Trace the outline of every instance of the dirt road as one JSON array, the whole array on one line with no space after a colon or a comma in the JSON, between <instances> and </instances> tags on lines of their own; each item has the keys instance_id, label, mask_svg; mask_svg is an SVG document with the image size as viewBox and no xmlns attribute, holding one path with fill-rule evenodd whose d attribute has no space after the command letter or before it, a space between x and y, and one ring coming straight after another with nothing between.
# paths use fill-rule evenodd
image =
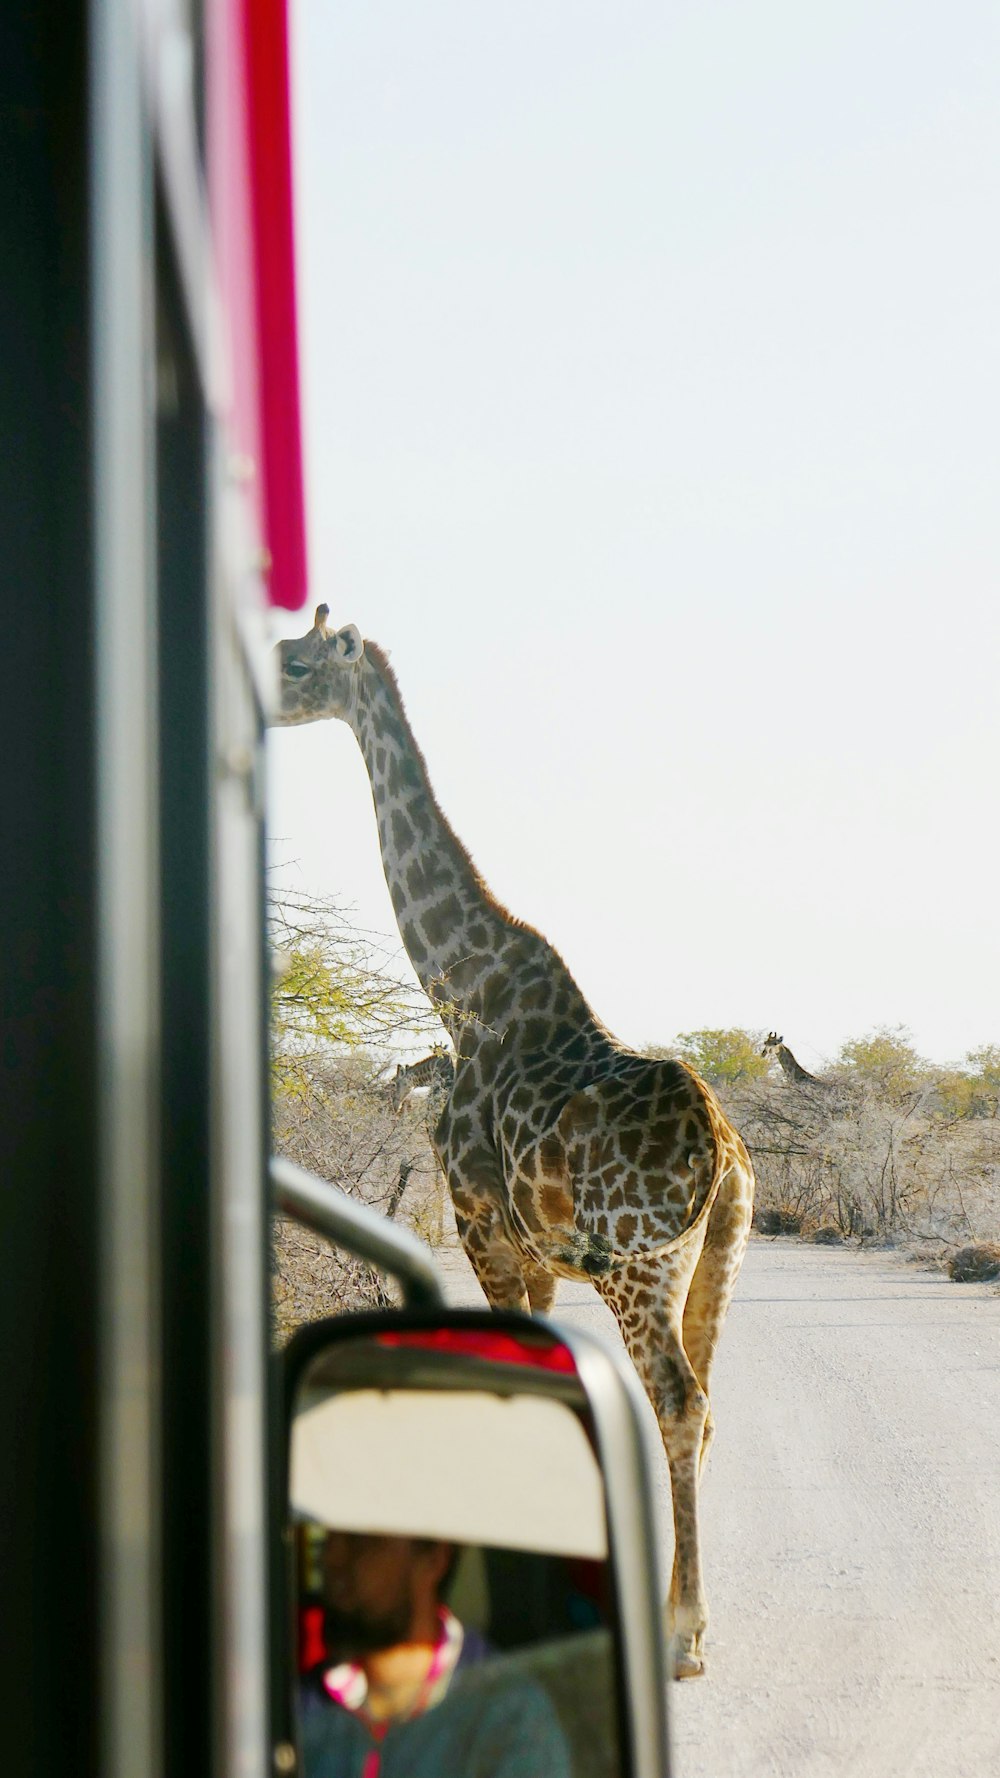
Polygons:
<instances>
[{"instance_id":1,"label":"dirt road","mask_svg":"<svg viewBox=\"0 0 1000 1778\"><path fill-rule=\"evenodd\" d=\"M706 1577L712 1616L708 1678L670 1688L677 1778L827 1778L966 1778L1000 1771L1000 1293L990 1286L959 1286L891 1256L754 1240L720 1348L713 1393L718 1431L704 1490ZM563 1284L554 1316L618 1343L616 1326L589 1287ZM665 1562L670 1549L669 1483L651 1411L648 1428L657 1476ZM482 1300L464 1259L458 1254L446 1267L452 1300Z\"/></svg>"}]
</instances>

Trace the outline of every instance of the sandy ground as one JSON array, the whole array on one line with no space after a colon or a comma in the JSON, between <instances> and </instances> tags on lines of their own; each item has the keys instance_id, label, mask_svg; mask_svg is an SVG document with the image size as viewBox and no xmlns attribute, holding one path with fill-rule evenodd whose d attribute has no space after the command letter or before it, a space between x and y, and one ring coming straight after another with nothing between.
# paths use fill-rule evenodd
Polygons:
<instances>
[{"instance_id":1,"label":"sandy ground","mask_svg":"<svg viewBox=\"0 0 1000 1778\"><path fill-rule=\"evenodd\" d=\"M718 1429L703 1495L706 1578L711 1614L708 1677L670 1688L676 1778L807 1778L846 1773L855 1778L963 1778L1000 1771L1000 1291L988 1285L959 1286L893 1256L814 1247L795 1241L753 1241L721 1345L712 1392ZM562 1284L554 1316L621 1347L613 1320L588 1286ZM648 1427L666 1564L671 1544L668 1477L651 1410ZM483 1300L463 1255L442 1256L451 1301Z\"/></svg>"}]
</instances>

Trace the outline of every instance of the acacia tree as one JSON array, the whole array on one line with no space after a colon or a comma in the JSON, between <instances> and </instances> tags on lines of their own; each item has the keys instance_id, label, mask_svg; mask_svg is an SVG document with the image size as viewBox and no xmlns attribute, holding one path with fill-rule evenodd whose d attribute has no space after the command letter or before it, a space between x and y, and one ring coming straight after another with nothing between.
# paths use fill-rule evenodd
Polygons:
<instances>
[{"instance_id":1,"label":"acacia tree","mask_svg":"<svg viewBox=\"0 0 1000 1778\"><path fill-rule=\"evenodd\" d=\"M861 1038L844 1042L837 1058L838 1065L855 1077L859 1077L888 1097L898 1099L917 1092L930 1081L932 1072L927 1062L918 1055L905 1028L881 1026Z\"/></svg>"},{"instance_id":2,"label":"acacia tree","mask_svg":"<svg viewBox=\"0 0 1000 1778\"><path fill-rule=\"evenodd\" d=\"M433 1234L440 1216L436 1171L422 1121L412 1115L397 1117L390 1104L384 1074L390 1053L441 1038L440 1019L389 943L357 928L337 899L272 885L268 897L268 922L274 965L271 1000L272 1127L275 1150L391 1217L399 1216L425 1235ZM386 1284L371 1268L327 1247L320 1238L280 1218L274 1232L273 1291L277 1334L283 1338L301 1321L350 1306L375 1305L386 1300Z\"/></svg>"},{"instance_id":3,"label":"acacia tree","mask_svg":"<svg viewBox=\"0 0 1000 1778\"><path fill-rule=\"evenodd\" d=\"M272 885L268 895L268 923L273 962L271 1006L271 1047L273 1088L278 1095L307 1093L314 1070L327 1071L333 1057L364 1050L377 1053L405 1045L424 1033L440 1037L440 1019L415 980L406 974L399 955L381 938L356 927L341 904L334 898Z\"/></svg>"},{"instance_id":4,"label":"acacia tree","mask_svg":"<svg viewBox=\"0 0 1000 1778\"><path fill-rule=\"evenodd\" d=\"M969 1095L965 1115L995 1119L1000 1115L1000 1045L988 1044L967 1053L965 1059L968 1070Z\"/></svg>"},{"instance_id":5,"label":"acacia tree","mask_svg":"<svg viewBox=\"0 0 1000 1778\"><path fill-rule=\"evenodd\" d=\"M691 1065L697 1072L715 1086L764 1078L768 1072L768 1059L760 1053L764 1034L739 1028L707 1028L679 1034L672 1052Z\"/></svg>"}]
</instances>

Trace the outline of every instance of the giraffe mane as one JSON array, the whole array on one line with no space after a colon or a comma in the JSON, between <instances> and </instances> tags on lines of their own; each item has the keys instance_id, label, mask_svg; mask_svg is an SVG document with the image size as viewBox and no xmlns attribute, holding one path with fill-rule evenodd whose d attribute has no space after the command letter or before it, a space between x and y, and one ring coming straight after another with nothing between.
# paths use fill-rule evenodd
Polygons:
<instances>
[{"instance_id":1,"label":"giraffe mane","mask_svg":"<svg viewBox=\"0 0 1000 1778\"><path fill-rule=\"evenodd\" d=\"M496 897L482 876L467 848L458 836L438 802L423 753L413 733L396 676L387 652L381 645L365 638L363 660L367 656L389 693L421 777L423 790L455 855L468 873L476 892L490 911L512 930L538 942L564 971L574 993L593 1020L613 1044L618 1041L594 1012L565 961L550 940L534 926L515 915Z\"/></svg>"},{"instance_id":2,"label":"giraffe mane","mask_svg":"<svg viewBox=\"0 0 1000 1778\"><path fill-rule=\"evenodd\" d=\"M441 807L432 785L425 758L413 732L405 707L399 685L387 652L382 646L365 638L365 654L372 662L390 693L406 734L408 743L421 775L423 787L444 832L458 857L470 874L477 891L489 908L513 929L536 937L553 950L549 940L532 925L516 916L496 897L483 877L466 846L458 836Z\"/></svg>"}]
</instances>

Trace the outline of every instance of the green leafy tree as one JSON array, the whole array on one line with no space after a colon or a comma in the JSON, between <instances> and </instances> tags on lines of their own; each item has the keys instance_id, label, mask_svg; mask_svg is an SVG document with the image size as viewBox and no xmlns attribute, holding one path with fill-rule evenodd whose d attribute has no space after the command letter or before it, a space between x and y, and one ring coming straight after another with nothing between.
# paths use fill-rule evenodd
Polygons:
<instances>
[{"instance_id":1,"label":"green leafy tree","mask_svg":"<svg viewBox=\"0 0 1000 1778\"><path fill-rule=\"evenodd\" d=\"M864 1037L843 1043L837 1061L839 1066L870 1084L891 1098L897 1098L916 1091L929 1080L928 1064L920 1057L910 1040L910 1033L902 1026L890 1028L882 1026Z\"/></svg>"},{"instance_id":2,"label":"green leafy tree","mask_svg":"<svg viewBox=\"0 0 1000 1778\"><path fill-rule=\"evenodd\" d=\"M983 1118L996 1119L1000 1113L1000 1045L986 1045L967 1053L965 1069L948 1071L937 1084L944 1114L956 1117Z\"/></svg>"},{"instance_id":3,"label":"green leafy tree","mask_svg":"<svg viewBox=\"0 0 1000 1778\"><path fill-rule=\"evenodd\" d=\"M972 1078L990 1116L997 1117L1000 1106L1000 1045L990 1044L967 1053L966 1060L973 1072Z\"/></svg>"},{"instance_id":4,"label":"green leafy tree","mask_svg":"<svg viewBox=\"0 0 1000 1778\"><path fill-rule=\"evenodd\" d=\"M764 1077L768 1071L768 1061L760 1052L763 1034L738 1028L704 1029L678 1034L674 1052L712 1084L727 1085Z\"/></svg>"},{"instance_id":5,"label":"green leafy tree","mask_svg":"<svg viewBox=\"0 0 1000 1778\"><path fill-rule=\"evenodd\" d=\"M381 940L356 928L335 898L272 886L268 899L268 921L273 967L271 1006L272 1081L277 1094L305 1095L317 1065L359 1048L376 1051L423 1031L440 1037L440 1020L415 980L408 980L398 966L398 959Z\"/></svg>"},{"instance_id":6,"label":"green leafy tree","mask_svg":"<svg viewBox=\"0 0 1000 1778\"><path fill-rule=\"evenodd\" d=\"M941 1072L935 1084L935 1091L939 1106L939 1114L947 1119L964 1118L973 1115L974 1085L972 1078L962 1070L950 1069Z\"/></svg>"}]
</instances>

